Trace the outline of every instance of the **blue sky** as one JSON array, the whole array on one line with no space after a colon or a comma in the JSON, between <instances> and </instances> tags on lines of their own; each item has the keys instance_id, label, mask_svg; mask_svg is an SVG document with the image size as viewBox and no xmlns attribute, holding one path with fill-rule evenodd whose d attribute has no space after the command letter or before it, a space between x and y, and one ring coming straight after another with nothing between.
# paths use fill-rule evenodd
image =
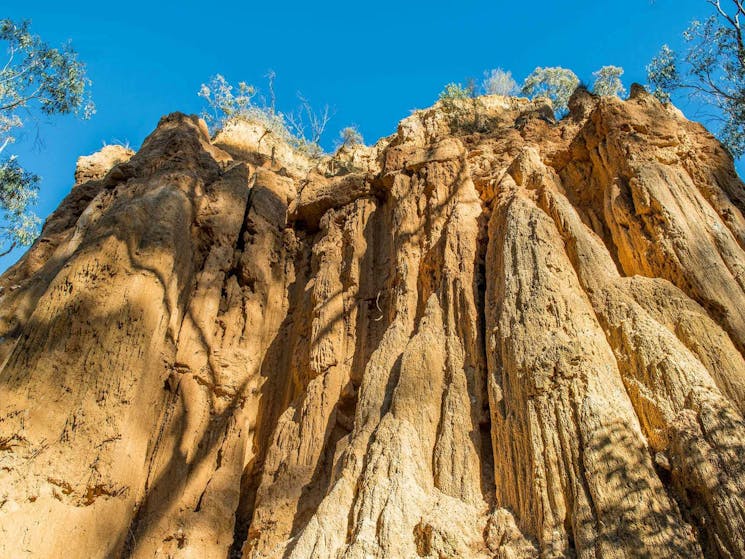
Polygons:
<instances>
[{"instance_id":1,"label":"blue sky","mask_svg":"<svg viewBox=\"0 0 745 559\"><path fill-rule=\"evenodd\" d=\"M608 63L626 68L625 85L645 81L645 66L663 43L680 44L680 34L692 18L708 16L710 7L704 0L674 0L460 1L295 2L267 1L173 2L29 1L11 0L0 11L0 17L32 20L32 30L53 46L70 39L87 67L98 112L91 120L83 122L67 117L40 124L44 147L33 146L32 133L12 148L24 166L43 178L37 213L45 218L70 190L77 157L97 151L104 143L127 142L137 148L162 115L174 111L198 113L203 105L195 93L214 73L221 73L232 82L243 80L263 86L268 69L275 70L278 108L294 108L299 90L317 107L327 103L336 111L323 142L329 148L340 128L355 123L369 143L395 131L396 123L413 109L431 105L446 82L482 76L485 70L498 67L511 70L519 82L537 66L559 65L573 69L581 79L591 83L593 71ZM23 253L19 250L0 260L2 271Z\"/></svg>"}]
</instances>

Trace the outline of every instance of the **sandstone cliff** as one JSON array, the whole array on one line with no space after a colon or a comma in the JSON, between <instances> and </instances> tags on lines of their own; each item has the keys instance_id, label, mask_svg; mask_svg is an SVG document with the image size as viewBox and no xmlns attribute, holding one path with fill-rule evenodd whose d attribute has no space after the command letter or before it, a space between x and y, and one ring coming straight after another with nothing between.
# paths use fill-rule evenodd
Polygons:
<instances>
[{"instance_id":1,"label":"sandstone cliff","mask_svg":"<svg viewBox=\"0 0 745 559\"><path fill-rule=\"evenodd\" d=\"M311 162L253 124L234 122L212 140L199 119L176 113L164 118L135 155L116 148L80 161L73 190L46 223L41 238L0 280L0 558L407 558L702 557L745 558L745 191L727 154L709 133L636 87L627 101L575 93L569 116L557 123L544 102L488 96L452 115L437 105L401 121L396 134L369 147L344 148L332 158Z\"/></svg>"}]
</instances>

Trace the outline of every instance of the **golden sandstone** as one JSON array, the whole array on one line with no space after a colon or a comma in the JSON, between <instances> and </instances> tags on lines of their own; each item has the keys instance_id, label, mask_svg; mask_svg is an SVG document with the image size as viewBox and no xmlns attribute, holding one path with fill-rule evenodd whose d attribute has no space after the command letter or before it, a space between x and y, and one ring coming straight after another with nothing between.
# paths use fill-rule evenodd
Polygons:
<instances>
[{"instance_id":1,"label":"golden sandstone","mask_svg":"<svg viewBox=\"0 0 745 559\"><path fill-rule=\"evenodd\" d=\"M556 123L546 102L494 96L479 98L480 130L463 130L438 104L404 119L395 134L371 146L342 147L334 156L311 161L251 122L232 122L211 141L203 121L177 113L164 118L136 154L115 148L80 160L76 184L26 255L0 278L0 558L418 558L745 558L745 190L727 153L706 130L636 87L627 101L575 92L568 116Z\"/></svg>"}]
</instances>

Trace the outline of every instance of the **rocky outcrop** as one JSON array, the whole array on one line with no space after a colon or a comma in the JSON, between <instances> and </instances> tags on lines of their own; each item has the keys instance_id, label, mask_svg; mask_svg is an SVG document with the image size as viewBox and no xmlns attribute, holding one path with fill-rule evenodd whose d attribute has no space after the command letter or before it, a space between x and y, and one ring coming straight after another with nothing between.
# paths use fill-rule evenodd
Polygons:
<instances>
[{"instance_id":1,"label":"rocky outcrop","mask_svg":"<svg viewBox=\"0 0 745 559\"><path fill-rule=\"evenodd\" d=\"M556 122L546 101L490 97L416 112L373 147L344 147L332 157L311 161L253 123L234 122L211 141L203 122L178 113L165 117L136 154L108 151L80 161L75 185L27 254L0 279L0 557L358 558L521 558L745 557L745 191L726 152L707 131L636 87L627 101L575 92L568 117Z\"/></svg>"}]
</instances>

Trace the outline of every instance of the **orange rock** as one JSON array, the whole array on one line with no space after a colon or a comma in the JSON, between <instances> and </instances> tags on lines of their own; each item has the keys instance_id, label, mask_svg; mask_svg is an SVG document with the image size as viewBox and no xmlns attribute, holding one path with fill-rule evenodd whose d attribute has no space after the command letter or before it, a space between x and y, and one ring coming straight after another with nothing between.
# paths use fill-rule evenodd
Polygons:
<instances>
[{"instance_id":1,"label":"orange rock","mask_svg":"<svg viewBox=\"0 0 745 559\"><path fill-rule=\"evenodd\" d=\"M256 124L234 121L211 140L203 122L178 113L164 117L136 155L110 147L79 162L75 187L46 223L40 239L0 279L0 557L343 558L745 557L745 358L745 191L726 152L704 129L635 87L628 101L576 93L568 117L555 123L547 102L489 96L460 107L457 118L440 105L413 114L373 147L343 147L334 155L312 160Z\"/></svg>"}]
</instances>

